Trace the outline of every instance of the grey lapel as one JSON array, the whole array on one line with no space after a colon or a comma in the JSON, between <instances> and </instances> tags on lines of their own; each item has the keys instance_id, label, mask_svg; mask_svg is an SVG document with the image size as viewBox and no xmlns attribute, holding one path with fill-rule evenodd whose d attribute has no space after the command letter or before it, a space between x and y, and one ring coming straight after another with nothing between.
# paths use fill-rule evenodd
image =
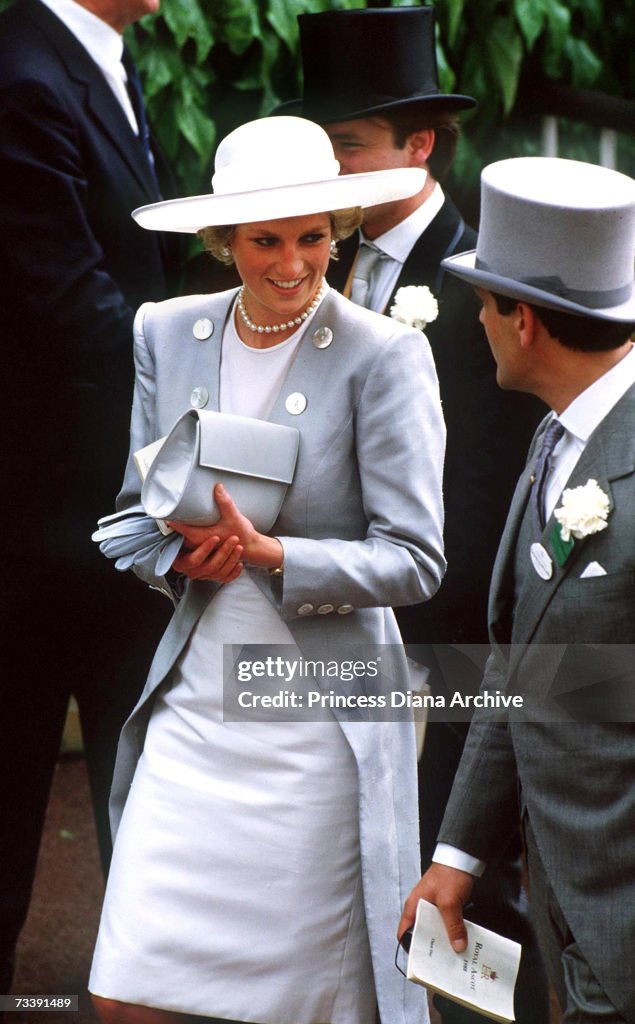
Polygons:
<instances>
[{"instance_id":1,"label":"grey lapel","mask_svg":"<svg viewBox=\"0 0 635 1024\"><path fill-rule=\"evenodd\" d=\"M514 588L514 562L517 539L531 489L533 464L538 445L548 422L547 417L539 426L530 449L526 466L517 484L512 500L499 546L492 574L488 617L494 638L498 643L507 644L511 642L511 622L508 623Z\"/></svg>"},{"instance_id":2,"label":"grey lapel","mask_svg":"<svg viewBox=\"0 0 635 1024\"><path fill-rule=\"evenodd\" d=\"M269 419L274 422L303 429L322 415L322 404L319 399L330 386L330 376L338 373L338 336L340 329L340 323L337 311L337 300L333 293L328 293L316 313L303 338L299 350L282 386L272 409ZM287 409L285 404L289 395L301 393L306 399L306 410L299 415L293 415ZM320 328L329 329L332 333L332 342L327 348L318 348L313 342L313 337Z\"/></svg>"},{"instance_id":3,"label":"grey lapel","mask_svg":"<svg viewBox=\"0 0 635 1024\"><path fill-rule=\"evenodd\" d=\"M234 289L220 296L213 296L207 301L196 302L183 318L176 320L172 328L176 336L195 340L183 345L182 351L175 355L174 390L170 405L173 421L183 414L192 404L191 400L195 389L205 389L209 395L203 408L218 411L220 400L220 371L223 333L237 289ZM195 325L203 319L209 319L213 326L212 334L201 340L197 339L194 333ZM185 364L185 357L189 355L189 362Z\"/></svg>"}]
</instances>

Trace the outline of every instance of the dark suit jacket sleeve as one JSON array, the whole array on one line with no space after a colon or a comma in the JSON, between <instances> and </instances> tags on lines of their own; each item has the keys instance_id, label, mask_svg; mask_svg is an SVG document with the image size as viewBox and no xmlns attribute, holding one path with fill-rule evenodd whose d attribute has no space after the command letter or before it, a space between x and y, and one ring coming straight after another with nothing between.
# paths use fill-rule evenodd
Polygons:
<instances>
[{"instance_id":1,"label":"dark suit jacket sleeve","mask_svg":"<svg viewBox=\"0 0 635 1024\"><path fill-rule=\"evenodd\" d=\"M34 336L55 336L61 348L48 357L65 363L72 373L107 382L131 377L126 367L130 365L133 312L104 266L103 253L91 229L87 212L91 186L85 175L85 160L74 121L51 89L38 81L6 85L0 100L0 161L1 167L0 216L11 262L4 272L8 275L8 294L14 294L20 316Z\"/></svg>"},{"instance_id":2,"label":"dark suit jacket sleeve","mask_svg":"<svg viewBox=\"0 0 635 1024\"><path fill-rule=\"evenodd\" d=\"M514 751L508 726L504 721L490 720L487 712L477 711L471 724L438 837L439 841L450 844L486 862L500 855L507 847L519 825L519 788ZM496 663L496 654L492 653L488 660L481 692L503 690L505 678Z\"/></svg>"}]
</instances>

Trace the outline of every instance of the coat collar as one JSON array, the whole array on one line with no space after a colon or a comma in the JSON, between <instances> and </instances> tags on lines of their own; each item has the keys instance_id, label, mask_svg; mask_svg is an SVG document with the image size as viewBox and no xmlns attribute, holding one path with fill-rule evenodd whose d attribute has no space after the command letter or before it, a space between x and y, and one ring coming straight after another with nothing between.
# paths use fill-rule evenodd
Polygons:
<instances>
[{"instance_id":1,"label":"coat collar","mask_svg":"<svg viewBox=\"0 0 635 1024\"><path fill-rule=\"evenodd\" d=\"M465 231L465 224L457 209L446 194L444 203L432 221L416 242L405 262L389 301L393 303L396 290L401 287L411 285L427 285L436 296L440 292L445 272L440 265L443 259L456 251L459 242Z\"/></svg>"},{"instance_id":2,"label":"coat collar","mask_svg":"<svg viewBox=\"0 0 635 1024\"><path fill-rule=\"evenodd\" d=\"M386 308L392 304L398 288L410 285L427 285L436 296L440 291L445 273L440 265L442 260L460 249L460 243L466 232L466 227L458 210L446 193L444 202L437 214L422 233L413 247L403 266ZM352 237L338 243L340 258L330 266L327 276L329 283L341 293L344 288L359 246L359 235L357 231ZM471 235L469 239L463 244L463 248L472 244L473 239Z\"/></svg>"}]
</instances>

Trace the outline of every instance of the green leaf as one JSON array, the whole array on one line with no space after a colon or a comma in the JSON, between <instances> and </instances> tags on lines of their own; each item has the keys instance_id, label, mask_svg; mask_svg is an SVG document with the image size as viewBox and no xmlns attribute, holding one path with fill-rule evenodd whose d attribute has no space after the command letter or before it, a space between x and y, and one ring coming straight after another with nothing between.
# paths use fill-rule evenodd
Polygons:
<instances>
[{"instance_id":1,"label":"green leaf","mask_svg":"<svg viewBox=\"0 0 635 1024\"><path fill-rule=\"evenodd\" d=\"M560 524L555 524L551 532L549 537L554 554L558 565L562 568L565 564L574 547L574 539L570 538L567 542L562 539Z\"/></svg>"},{"instance_id":2,"label":"green leaf","mask_svg":"<svg viewBox=\"0 0 635 1024\"><path fill-rule=\"evenodd\" d=\"M514 0L514 11L528 50L532 49L536 40L542 31L546 20L545 4L543 0Z\"/></svg>"},{"instance_id":3,"label":"green leaf","mask_svg":"<svg viewBox=\"0 0 635 1024\"><path fill-rule=\"evenodd\" d=\"M468 47L464 55L461 68L461 90L466 94L471 96L492 98L487 79L482 50L478 43L472 42ZM497 108L499 104L495 103L493 107Z\"/></svg>"},{"instance_id":4,"label":"green leaf","mask_svg":"<svg viewBox=\"0 0 635 1024\"><path fill-rule=\"evenodd\" d=\"M214 42L209 26L209 20L205 17L197 0L167 0L162 9L162 15L175 40L177 47L181 49L190 38L196 42L198 62L202 62L207 58Z\"/></svg>"},{"instance_id":5,"label":"green leaf","mask_svg":"<svg viewBox=\"0 0 635 1024\"><path fill-rule=\"evenodd\" d=\"M572 65L572 72L573 86L583 88L592 86L597 78L602 68L602 62L592 51L589 46L583 39L569 38L565 44L565 53Z\"/></svg>"},{"instance_id":6,"label":"green leaf","mask_svg":"<svg viewBox=\"0 0 635 1024\"><path fill-rule=\"evenodd\" d=\"M553 78L557 78L563 66L564 47L570 32L571 22L570 11L555 0L547 7L547 37L543 60L544 67L548 75Z\"/></svg>"},{"instance_id":7,"label":"green leaf","mask_svg":"<svg viewBox=\"0 0 635 1024\"><path fill-rule=\"evenodd\" d=\"M462 18L465 2L465 0L446 0L445 6L448 20L447 25L447 44L451 49L456 41L458 29ZM443 91L447 90L442 87Z\"/></svg>"},{"instance_id":8,"label":"green leaf","mask_svg":"<svg viewBox=\"0 0 635 1024\"><path fill-rule=\"evenodd\" d=\"M250 0L223 0L219 5L219 39L226 43L233 54L242 55L249 46L262 35L258 9L255 3Z\"/></svg>"},{"instance_id":9,"label":"green leaf","mask_svg":"<svg viewBox=\"0 0 635 1024\"><path fill-rule=\"evenodd\" d=\"M493 22L485 39L486 58L490 63L491 72L500 88L505 113L509 113L513 106L515 101L523 55L522 42L514 23L510 18L499 18Z\"/></svg>"},{"instance_id":10,"label":"green leaf","mask_svg":"<svg viewBox=\"0 0 635 1024\"><path fill-rule=\"evenodd\" d=\"M456 76L446 59L445 52L440 42L437 33L436 53L439 81L441 92L450 93L454 91L456 83Z\"/></svg>"},{"instance_id":11,"label":"green leaf","mask_svg":"<svg viewBox=\"0 0 635 1024\"><path fill-rule=\"evenodd\" d=\"M209 160L214 146L216 131L214 122L200 108L197 104L187 100L177 103L176 112L180 131L200 157L202 162Z\"/></svg>"},{"instance_id":12,"label":"green leaf","mask_svg":"<svg viewBox=\"0 0 635 1024\"><path fill-rule=\"evenodd\" d=\"M266 16L269 23L280 38L284 41L291 52L295 53L298 48L299 34L297 16L305 11L307 5L301 0L268 0Z\"/></svg>"},{"instance_id":13,"label":"green leaf","mask_svg":"<svg viewBox=\"0 0 635 1024\"><path fill-rule=\"evenodd\" d=\"M163 89L181 78L185 72L181 56L174 48L158 44L150 48L142 50L137 62L140 75L142 79L145 99L147 103Z\"/></svg>"}]
</instances>

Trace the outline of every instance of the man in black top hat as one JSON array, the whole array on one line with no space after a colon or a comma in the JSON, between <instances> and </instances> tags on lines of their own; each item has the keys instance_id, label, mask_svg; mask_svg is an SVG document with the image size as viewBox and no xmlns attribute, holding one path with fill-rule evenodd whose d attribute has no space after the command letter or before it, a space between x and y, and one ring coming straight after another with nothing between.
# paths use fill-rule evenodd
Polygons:
<instances>
[{"instance_id":1,"label":"man in black top hat","mask_svg":"<svg viewBox=\"0 0 635 1024\"><path fill-rule=\"evenodd\" d=\"M515 483L523 466L530 439L545 409L528 396L500 390L495 383L496 367L479 320L477 299L442 269L440 261L458 251L475 248L476 236L440 185L452 165L459 136L458 113L476 105L469 96L444 94L439 90L435 50L434 11L429 6L325 12L299 16L305 97L277 107L276 114L297 114L320 122L331 138L343 174L391 167L423 166L429 175L419 195L366 210L362 232L339 244L340 260L329 269L328 282L368 308L389 314L399 288L411 285L427 286L438 303L438 317L426 326L438 373L447 432L444 484L446 507L445 541L448 570L440 591L429 603L396 610L406 644L487 643L487 594L494 557ZM540 1024L548 1020L547 990L533 930L527 917L520 879L520 839L516 835L515 844L476 884L468 917L522 941L525 950L517 992L516 1011L519 1024ZM420 773L422 861L429 864L465 736L466 722L433 722L428 725ZM481 1018L462 1007L442 1001L444 1024L474 1024ZM423 650L408 649L416 657Z\"/></svg>"}]
</instances>

